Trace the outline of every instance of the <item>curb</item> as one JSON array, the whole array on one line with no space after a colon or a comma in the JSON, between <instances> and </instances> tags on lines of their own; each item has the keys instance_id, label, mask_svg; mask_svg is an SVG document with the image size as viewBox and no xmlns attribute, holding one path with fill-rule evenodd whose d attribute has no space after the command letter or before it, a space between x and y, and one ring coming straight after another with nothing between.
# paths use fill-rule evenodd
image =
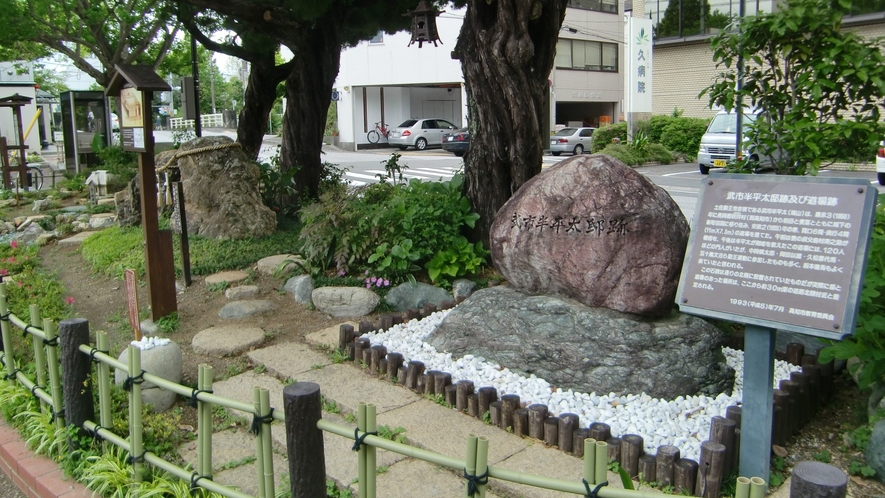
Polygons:
<instances>
[{"instance_id":1,"label":"curb","mask_svg":"<svg viewBox=\"0 0 885 498\"><path fill-rule=\"evenodd\" d=\"M0 416L0 467L9 477L12 482L29 498L90 498L94 494L81 484L64 475L58 464L49 458L34 455L24 442L16 429L11 426Z\"/></svg>"}]
</instances>

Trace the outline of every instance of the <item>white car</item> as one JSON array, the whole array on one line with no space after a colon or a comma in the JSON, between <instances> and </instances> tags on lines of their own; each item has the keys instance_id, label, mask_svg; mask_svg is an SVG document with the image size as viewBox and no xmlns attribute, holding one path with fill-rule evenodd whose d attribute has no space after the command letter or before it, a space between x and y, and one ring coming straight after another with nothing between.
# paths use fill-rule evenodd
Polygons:
<instances>
[{"instance_id":1,"label":"white car","mask_svg":"<svg viewBox=\"0 0 885 498\"><path fill-rule=\"evenodd\" d=\"M389 144L396 146L403 150L410 146L414 146L418 150L423 150L432 145L440 146L443 140L443 135L449 133L458 128L446 120L435 118L431 119L409 119L405 121L393 130L388 137Z\"/></svg>"},{"instance_id":2,"label":"white car","mask_svg":"<svg viewBox=\"0 0 885 498\"><path fill-rule=\"evenodd\" d=\"M876 168L878 179L878 184L885 186L885 141L882 141L878 150L876 160Z\"/></svg>"}]
</instances>

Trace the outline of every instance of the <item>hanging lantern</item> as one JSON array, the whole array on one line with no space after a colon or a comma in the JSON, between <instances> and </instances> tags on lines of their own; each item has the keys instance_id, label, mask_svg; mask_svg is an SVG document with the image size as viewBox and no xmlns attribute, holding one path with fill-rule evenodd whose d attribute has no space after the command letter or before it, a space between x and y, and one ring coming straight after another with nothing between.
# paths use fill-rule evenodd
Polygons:
<instances>
[{"instance_id":1,"label":"hanging lantern","mask_svg":"<svg viewBox=\"0 0 885 498\"><path fill-rule=\"evenodd\" d=\"M438 11L433 7L428 5L426 0L421 0L415 10L411 11L403 15L412 17L412 21L411 32L412 36L408 46L417 41L420 49L424 42L431 42L437 47L437 42L442 43L439 37L436 22L436 17L445 11Z\"/></svg>"}]
</instances>

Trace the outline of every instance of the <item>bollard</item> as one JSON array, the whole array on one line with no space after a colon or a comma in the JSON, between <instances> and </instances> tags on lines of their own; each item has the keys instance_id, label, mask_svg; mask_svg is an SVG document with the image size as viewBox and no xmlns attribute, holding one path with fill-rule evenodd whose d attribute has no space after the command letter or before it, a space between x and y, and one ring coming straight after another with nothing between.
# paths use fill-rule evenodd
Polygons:
<instances>
[{"instance_id":1,"label":"bollard","mask_svg":"<svg viewBox=\"0 0 885 498\"><path fill-rule=\"evenodd\" d=\"M814 461L802 461L793 466L790 490L790 497L815 498L845 498L847 491L847 476L839 469L830 465Z\"/></svg>"},{"instance_id":2,"label":"bollard","mask_svg":"<svg viewBox=\"0 0 885 498\"><path fill-rule=\"evenodd\" d=\"M58 329L59 341L61 353L61 365L65 420L68 425L73 424L78 430L79 435L84 436L88 434L83 427L83 423L88 420L94 420L95 416L92 389L89 379L91 369L90 358L79 351L80 344L89 344L89 325L87 320L79 318L60 321ZM74 441L69 438L68 444L73 448L77 448Z\"/></svg>"},{"instance_id":3,"label":"bollard","mask_svg":"<svg viewBox=\"0 0 885 498\"><path fill-rule=\"evenodd\" d=\"M322 431L316 427L321 417L322 406L320 388L318 384L307 382L296 382L285 387L283 391L286 426L286 437L291 496L295 498L313 498L326 495L326 472Z\"/></svg>"}]
</instances>

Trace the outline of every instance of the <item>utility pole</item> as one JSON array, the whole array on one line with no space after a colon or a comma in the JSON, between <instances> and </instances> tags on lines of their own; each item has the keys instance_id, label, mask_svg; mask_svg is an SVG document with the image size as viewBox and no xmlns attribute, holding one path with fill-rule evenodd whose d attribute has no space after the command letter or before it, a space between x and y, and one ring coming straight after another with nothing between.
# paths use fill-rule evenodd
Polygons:
<instances>
[{"instance_id":1,"label":"utility pole","mask_svg":"<svg viewBox=\"0 0 885 498\"><path fill-rule=\"evenodd\" d=\"M209 70L210 80L210 89L211 99L212 113L216 114L215 94L214 85L214 58L210 58Z\"/></svg>"},{"instance_id":2,"label":"utility pole","mask_svg":"<svg viewBox=\"0 0 885 498\"><path fill-rule=\"evenodd\" d=\"M197 47L195 38L191 34L190 38L192 57L192 69L194 84L195 115L194 130L196 136L201 138L202 134L200 106L200 89Z\"/></svg>"}]
</instances>

